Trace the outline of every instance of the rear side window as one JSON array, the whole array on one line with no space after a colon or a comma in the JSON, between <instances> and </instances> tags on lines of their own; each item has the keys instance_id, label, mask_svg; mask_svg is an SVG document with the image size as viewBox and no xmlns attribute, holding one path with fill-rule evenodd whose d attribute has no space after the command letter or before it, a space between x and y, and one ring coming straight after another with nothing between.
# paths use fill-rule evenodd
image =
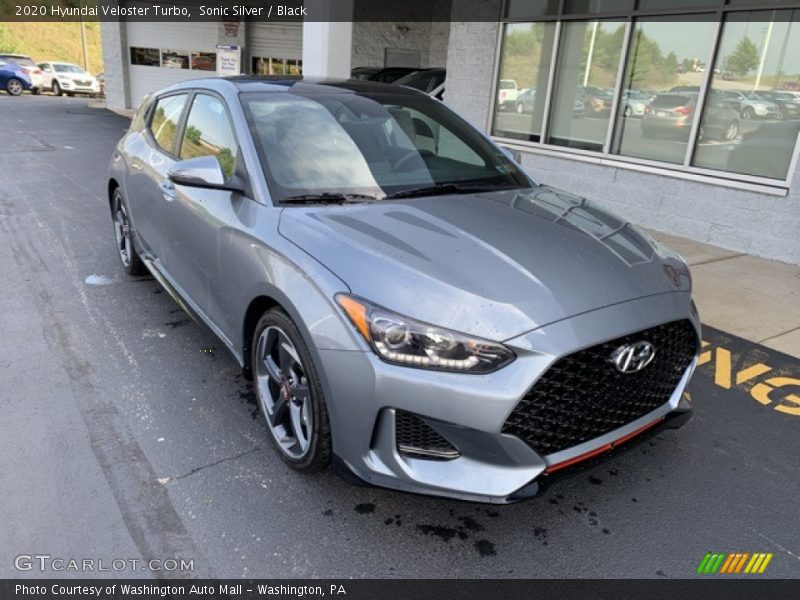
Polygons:
<instances>
[{"instance_id":1,"label":"rear side window","mask_svg":"<svg viewBox=\"0 0 800 600\"><path fill-rule=\"evenodd\" d=\"M691 97L683 95L670 94L672 95L661 95L656 97L652 103L653 107L662 108L674 108L687 105L691 102Z\"/></svg>"},{"instance_id":2,"label":"rear side window","mask_svg":"<svg viewBox=\"0 0 800 600\"><path fill-rule=\"evenodd\" d=\"M202 156L215 156L219 161L222 169L226 177L230 177L234 174L237 148L234 134L223 103L218 98L205 94L197 94L194 99L188 116L180 149L180 159L187 159Z\"/></svg>"},{"instance_id":3,"label":"rear side window","mask_svg":"<svg viewBox=\"0 0 800 600\"><path fill-rule=\"evenodd\" d=\"M150 130L155 140L160 147L168 153L172 153L176 136L178 123L187 99L187 94L181 94L166 97L157 100L152 116L150 124Z\"/></svg>"}]
</instances>

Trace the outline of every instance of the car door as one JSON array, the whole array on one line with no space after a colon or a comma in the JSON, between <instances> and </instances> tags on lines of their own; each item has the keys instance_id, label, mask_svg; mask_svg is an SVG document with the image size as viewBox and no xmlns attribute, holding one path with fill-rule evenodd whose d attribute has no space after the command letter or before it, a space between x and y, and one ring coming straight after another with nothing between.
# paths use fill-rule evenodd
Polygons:
<instances>
[{"instance_id":1,"label":"car door","mask_svg":"<svg viewBox=\"0 0 800 600\"><path fill-rule=\"evenodd\" d=\"M164 96L155 99L147 117L146 124L138 138L131 140L125 149L129 164L126 187L133 225L145 251L154 256L160 269L170 273L170 262L166 252L167 227L164 222L168 207L175 199L175 191L168 179L168 172L177 160L176 150L180 125L189 95L188 91Z\"/></svg>"},{"instance_id":2,"label":"car door","mask_svg":"<svg viewBox=\"0 0 800 600\"><path fill-rule=\"evenodd\" d=\"M228 330L221 297L227 292L222 281L226 278L219 272L226 267L220 263L227 232L238 227L240 211L251 201L240 193L223 190L174 185L175 200L167 206L163 221L168 232L166 253L170 272L180 284L189 299L220 332ZM184 160L202 156L213 156L217 158L227 179L241 173L236 164L239 159L239 148L227 107L223 98L211 92L198 91L192 99L182 132L178 150L179 159Z\"/></svg>"}]
</instances>

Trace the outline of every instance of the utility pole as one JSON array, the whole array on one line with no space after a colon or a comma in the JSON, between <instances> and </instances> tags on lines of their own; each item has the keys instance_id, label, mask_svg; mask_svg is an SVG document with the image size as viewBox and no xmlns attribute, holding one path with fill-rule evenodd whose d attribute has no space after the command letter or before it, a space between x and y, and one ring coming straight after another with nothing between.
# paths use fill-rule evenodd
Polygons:
<instances>
[{"instance_id":1,"label":"utility pole","mask_svg":"<svg viewBox=\"0 0 800 600\"><path fill-rule=\"evenodd\" d=\"M88 50L87 46L86 33L85 22L82 15L80 17L80 26L81 38L83 57L83 65L85 70L89 72ZM82 8L83 4L82 0L79 0L79 8Z\"/></svg>"}]
</instances>

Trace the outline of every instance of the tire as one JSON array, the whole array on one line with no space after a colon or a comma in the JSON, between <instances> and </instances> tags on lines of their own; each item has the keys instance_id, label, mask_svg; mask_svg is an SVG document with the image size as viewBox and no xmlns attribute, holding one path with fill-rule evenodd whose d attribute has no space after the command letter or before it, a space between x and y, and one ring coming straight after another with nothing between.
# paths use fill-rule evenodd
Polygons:
<instances>
[{"instance_id":1,"label":"tire","mask_svg":"<svg viewBox=\"0 0 800 600\"><path fill-rule=\"evenodd\" d=\"M742 119L751 119L755 118L755 112L753 108L748 106L743 109L741 115Z\"/></svg>"},{"instance_id":2,"label":"tire","mask_svg":"<svg viewBox=\"0 0 800 600\"><path fill-rule=\"evenodd\" d=\"M256 325L251 342L251 363L257 402L274 447L285 463L299 472L308 473L321 472L331 463L332 447L329 419L323 392L315 365L299 330L287 314L280 309L275 308L264 313ZM301 432L296 434L295 427Z\"/></svg>"},{"instance_id":3,"label":"tire","mask_svg":"<svg viewBox=\"0 0 800 600\"><path fill-rule=\"evenodd\" d=\"M19 79L11 77L7 80L6 85L6 89L7 93L11 96L20 96L24 89L23 83Z\"/></svg>"},{"instance_id":4,"label":"tire","mask_svg":"<svg viewBox=\"0 0 800 600\"><path fill-rule=\"evenodd\" d=\"M62 96L63 94L61 87L58 81L54 80L52 83L52 91L54 96Z\"/></svg>"},{"instance_id":5,"label":"tire","mask_svg":"<svg viewBox=\"0 0 800 600\"><path fill-rule=\"evenodd\" d=\"M138 276L146 274L148 271L138 254L133 236L131 234L130 228L129 213L125 201L119 188L114 190L112 198L112 222L114 226L115 238L118 254L124 270L131 276Z\"/></svg>"}]
</instances>

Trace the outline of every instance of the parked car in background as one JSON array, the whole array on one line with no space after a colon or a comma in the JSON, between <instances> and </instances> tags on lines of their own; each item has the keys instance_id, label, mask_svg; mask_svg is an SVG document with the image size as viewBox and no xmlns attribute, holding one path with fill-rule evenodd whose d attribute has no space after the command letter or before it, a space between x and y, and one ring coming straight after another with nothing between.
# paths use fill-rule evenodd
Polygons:
<instances>
[{"instance_id":1,"label":"parked car in background","mask_svg":"<svg viewBox=\"0 0 800 600\"><path fill-rule=\"evenodd\" d=\"M757 93L760 97L777 105L782 119L795 119L800 118L800 98L789 92L777 91L761 91Z\"/></svg>"},{"instance_id":2,"label":"parked car in background","mask_svg":"<svg viewBox=\"0 0 800 600\"><path fill-rule=\"evenodd\" d=\"M356 79L374 81L385 83L393 83L397 80L402 77L420 70L420 68L404 67L357 67L351 70L351 78Z\"/></svg>"},{"instance_id":3,"label":"parked car in background","mask_svg":"<svg viewBox=\"0 0 800 600\"><path fill-rule=\"evenodd\" d=\"M588 112L592 114L602 115L609 114L612 108L614 97L614 91L593 86L578 86L578 99L584 103Z\"/></svg>"},{"instance_id":4,"label":"parked car in background","mask_svg":"<svg viewBox=\"0 0 800 600\"><path fill-rule=\"evenodd\" d=\"M757 93L738 90L714 90L711 95L724 98L729 104L737 110L741 118L745 119L764 118L781 118L781 112L777 104L762 96L761 92Z\"/></svg>"},{"instance_id":5,"label":"parked car in background","mask_svg":"<svg viewBox=\"0 0 800 600\"><path fill-rule=\"evenodd\" d=\"M501 79L498 84L498 107L502 110L512 108L516 106L516 102L519 92L516 81L512 79Z\"/></svg>"},{"instance_id":6,"label":"parked car in background","mask_svg":"<svg viewBox=\"0 0 800 600\"><path fill-rule=\"evenodd\" d=\"M44 82L44 76L40 68L31 57L24 55L18 54L0 53L0 61L8 63L14 63L18 65L29 75L31 82L31 86L30 90L33 95L40 94L43 88Z\"/></svg>"},{"instance_id":7,"label":"parked car in background","mask_svg":"<svg viewBox=\"0 0 800 600\"><path fill-rule=\"evenodd\" d=\"M680 85L672 87L669 91L672 92L690 92L699 93L700 89L700 86L692 85Z\"/></svg>"},{"instance_id":8,"label":"parked car in background","mask_svg":"<svg viewBox=\"0 0 800 600\"><path fill-rule=\"evenodd\" d=\"M99 94L100 88L96 78L77 65L68 63L48 61L48 62L38 63L44 74L44 89L52 91L54 95L59 96L66 94L71 97L77 94L90 95Z\"/></svg>"},{"instance_id":9,"label":"parked car in background","mask_svg":"<svg viewBox=\"0 0 800 600\"><path fill-rule=\"evenodd\" d=\"M660 134L688 138L695 117L698 95L690 92L681 94L675 93L660 94L646 106L641 125L644 137L652 138ZM739 134L739 114L723 100L712 95L708 98L698 134L699 139L710 140L734 140Z\"/></svg>"},{"instance_id":10,"label":"parked car in background","mask_svg":"<svg viewBox=\"0 0 800 600\"><path fill-rule=\"evenodd\" d=\"M735 140L739 134L739 116L736 110L732 108L729 104L719 97L711 96L706 101L698 132L698 139L705 141L713 140L728 141Z\"/></svg>"},{"instance_id":11,"label":"parked car in background","mask_svg":"<svg viewBox=\"0 0 800 600\"><path fill-rule=\"evenodd\" d=\"M0 89L4 90L11 96L20 96L24 90L32 89L31 77L23 67L14 62L7 62L0 59Z\"/></svg>"},{"instance_id":12,"label":"parked car in background","mask_svg":"<svg viewBox=\"0 0 800 600\"><path fill-rule=\"evenodd\" d=\"M430 68L416 71L396 80L394 84L413 88L424 92L431 96L441 100L444 96L446 76L446 69L442 68Z\"/></svg>"},{"instance_id":13,"label":"parked car in background","mask_svg":"<svg viewBox=\"0 0 800 600\"><path fill-rule=\"evenodd\" d=\"M688 136L694 116L697 99L697 95L693 93L666 93L657 95L646 107L641 123L642 135L647 138L652 138L662 133L683 136Z\"/></svg>"},{"instance_id":14,"label":"parked car in background","mask_svg":"<svg viewBox=\"0 0 800 600\"><path fill-rule=\"evenodd\" d=\"M520 114L527 113L532 113L534 109L536 90L534 89L526 89L519 92L516 101L516 112Z\"/></svg>"},{"instance_id":15,"label":"parked car in background","mask_svg":"<svg viewBox=\"0 0 800 600\"><path fill-rule=\"evenodd\" d=\"M691 415L691 400L683 393L695 368L700 347L700 319L691 297L692 279L684 259L593 202L531 179L509 154L441 102L407 87L360 81L326 81L203 78L176 84L149 96L112 154L106 187L117 255L127 275L149 274L218 337L252 382L265 431L277 456L297 472L316 473L333 464L358 480L394 489L483 502L508 503L528 498L581 462L635 446L631 439L683 425ZM429 123L441 134L437 146L429 145L428 130L417 123Z\"/></svg>"},{"instance_id":16,"label":"parked car in background","mask_svg":"<svg viewBox=\"0 0 800 600\"><path fill-rule=\"evenodd\" d=\"M623 100L624 104L623 115L626 117L639 117L643 115L645 111L645 107L649 104L653 97L642 92L634 90L629 90L623 93Z\"/></svg>"}]
</instances>

